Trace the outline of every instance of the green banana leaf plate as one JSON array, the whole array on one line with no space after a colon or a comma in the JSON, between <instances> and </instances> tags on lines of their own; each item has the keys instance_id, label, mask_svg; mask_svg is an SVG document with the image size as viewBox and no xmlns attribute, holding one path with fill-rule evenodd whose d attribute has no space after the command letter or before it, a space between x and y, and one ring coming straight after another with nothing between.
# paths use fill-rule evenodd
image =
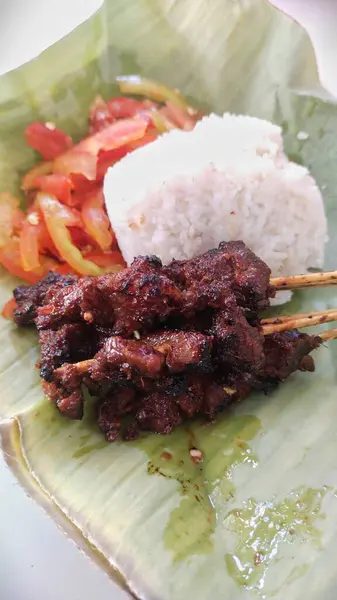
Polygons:
<instances>
[{"instance_id":1,"label":"green banana leaf plate","mask_svg":"<svg viewBox=\"0 0 337 600\"><path fill-rule=\"evenodd\" d=\"M88 402L84 422L68 422L44 399L34 365L38 356L35 333L19 330L2 319L0 325L0 433L8 464L29 494L33 496L74 540L135 596L146 600L281 599L335 599L337 594L335 551L337 540L337 342L330 342L316 352L316 373L295 375L270 397L255 395L220 417L215 425L194 422L167 437L147 436L136 442L107 444L98 431ZM96 93L111 97L115 92L114 79L118 74L140 73L181 89L190 101L209 110L251 114L282 124L289 156L309 167L324 193L330 236L326 254L326 269L337 269L337 106L320 85L312 46L306 33L292 20L263 0L106 0L99 11L80 27L32 61L0 78L0 189L17 192L21 175L38 157L24 144L23 128L35 119L54 121L76 138L85 132L89 104ZM337 307L337 293L326 289L299 292L282 310L288 313ZM3 271L0 278L0 305L8 299L17 282ZM188 456L191 443L203 452L204 461L196 465Z\"/></svg>"}]
</instances>

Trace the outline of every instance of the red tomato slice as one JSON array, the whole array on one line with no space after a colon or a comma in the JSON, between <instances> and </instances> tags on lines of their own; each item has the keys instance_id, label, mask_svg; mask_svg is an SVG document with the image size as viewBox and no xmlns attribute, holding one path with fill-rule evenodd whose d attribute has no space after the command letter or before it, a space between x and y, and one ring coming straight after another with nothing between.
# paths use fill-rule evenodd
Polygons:
<instances>
[{"instance_id":1,"label":"red tomato slice","mask_svg":"<svg viewBox=\"0 0 337 600\"><path fill-rule=\"evenodd\" d=\"M141 147L157 139L157 135L147 133L141 138L132 142L131 143L109 151L100 151L98 155L97 166L97 170L96 177L97 181L101 181L104 177L109 167L116 163L129 153L136 149L136 148Z\"/></svg>"},{"instance_id":2,"label":"red tomato slice","mask_svg":"<svg viewBox=\"0 0 337 600\"><path fill-rule=\"evenodd\" d=\"M71 180L63 175L59 174L44 175L46 176L37 177L34 182L35 186L45 193L54 195L58 200L67 205L71 204L71 192L74 186Z\"/></svg>"},{"instance_id":3,"label":"red tomato slice","mask_svg":"<svg viewBox=\"0 0 337 600\"><path fill-rule=\"evenodd\" d=\"M127 144L143 137L148 126L147 122L143 119L137 118L117 121L105 129L83 140L76 146L55 160L53 168L54 173L60 173L66 176L74 174L81 174L87 179L92 181L96 179L97 163L97 157L100 151L104 150L106 151L114 149Z\"/></svg>"},{"instance_id":4,"label":"red tomato slice","mask_svg":"<svg viewBox=\"0 0 337 600\"><path fill-rule=\"evenodd\" d=\"M17 307L17 306L16 302L14 298L11 298L11 299L7 301L2 311L2 316L7 319L9 320L13 320L14 312Z\"/></svg>"},{"instance_id":5,"label":"red tomato slice","mask_svg":"<svg viewBox=\"0 0 337 600\"><path fill-rule=\"evenodd\" d=\"M107 128L85 139L78 144L76 148L81 151L89 152L97 156L100 150L112 150L129 143L140 138L145 134L148 124L144 119L125 119L116 122Z\"/></svg>"},{"instance_id":6,"label":"red tomato slice","mask_svg":"<svg viewBox=\"0 0 337 600\"><path fill-rule=\"evenodd\" d=\"M194 129L197 120L193 118L188 114L187 110L184 110L178 106L170 102L166 102L166 109L168 118L172 121L177 124L179 128L188 131Z\"/></svg>"},{"instance_id":7,"label":"red tomato slice","mask_svg":"<svg viewBox=\"0 0 337 600\"><path fill-rule=\"evenodd\" d=\"M42 268L37 271L24 271L21 265L20 260L20 248L18 240L11 240L7 245L0 249L0 262L6 270L14 275L27 281L32 284L34 284L42 278L44 274Z\"/></svg>"},{"instance_id":8,"label":"red tomato slice","mask_svg":"<svg viewBox=\"0 0 337 600\"><path fill-rule=\"evenodd\" d=\"M61 130L57 128L52 124L35 121L27 127L24 133L27 144L36 150L47 160L53 160L73 145L72 139Z\"/></svg>"},{"instance_id":9,"label":"red tomato slice","mask_svg":"<svg viewBox=\"0 0 337 600\"><path fill-rule=\"evenodd\" d=\"M123 158L127 154L130 152L130 147L126 145L117 148L112 150L106 151L100 151L98 155L97 162L96 179L99 181L103 179L106 173L108 168Z\"/></svg>"},{"instance_id":10,"label":"red tomato slice","mask_svg":"<svg viewBox=\"0 0 337 600\"><path fill-rule=\"evenodd\" d=\"M95 243L91 237L89 236L87 231L82 228L74 227L70 227L69 230L73 244L78 248L82 250L91 247L95 246Z\"/></svg>"},{"instance_id":11,"label":"red tomato slice","mask_svg":"<svg viewBox=\"0 0 337 600\"><path fill-rule=\"evenodd\" d=\"M73 174L79 174L89 180L95 180L96 174L96 168L97 160L96 156L87 151L81 151L76 145L74 149L61 155L54 161L53 170L54 173L58 173L68 177L71 176L73 182L74 184Z\"/></svg>"}]
</instances>

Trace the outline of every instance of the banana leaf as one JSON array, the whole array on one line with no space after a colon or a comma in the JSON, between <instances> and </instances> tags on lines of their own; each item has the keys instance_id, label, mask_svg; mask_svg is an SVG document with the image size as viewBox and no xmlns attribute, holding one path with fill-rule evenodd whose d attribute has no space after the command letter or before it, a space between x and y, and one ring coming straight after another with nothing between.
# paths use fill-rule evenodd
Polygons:
<instances>
[{"instance_id":1,"label":"banana leaf","mask_svg":"<svg viewBox=\"0 0 337 600\"><path fill-rule=\"evenodd\" d=\"M22 331L1 319L0 391L1 441L9 465L29 494L37 500L74 540L135 596L148 600L183 600L272 598L307 599L336 598L335 554L337 509L336 362L337 348L333 341L316 352L316 373L295 375L276 392L267 397L256 395L221 416L215 425L193 422L166 437L149 436L132 443L106 444L98 430L88 401L84 421L74 423L62 418L43 397L35 367L38 354L34 333ZM324 192L330 237L326 254L326 268L336 268L337 230L337 105L319 84L314 53L308 36L297 24L263 0L107 0L93 17L37 58L0 78L0 189L18 192L20 177L38 158L24 143L23 128L37 118L55 122L78 139L85 131L89 104L97 92L108 98L116 92L114 81L117 74L140 73L180 88L190 101L209 110L244 113L272 120L283 126L287 152L295 160L309 167ZM303 312L337 306L337 292L325 289L297 293L284 312ZM9 298L16 281L2 270L0 277L0 304ZM191 443L203 452L204 461L196 465L188 456Z\"/></svg>"}]
</instances>

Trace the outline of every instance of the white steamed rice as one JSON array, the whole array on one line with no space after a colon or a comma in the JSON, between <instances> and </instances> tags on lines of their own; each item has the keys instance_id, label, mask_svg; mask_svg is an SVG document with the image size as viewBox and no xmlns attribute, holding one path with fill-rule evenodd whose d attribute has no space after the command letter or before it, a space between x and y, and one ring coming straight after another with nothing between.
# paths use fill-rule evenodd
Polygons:
<instances>
[{"instance_id":1,"label":"white steamed rice","mask_svg":"<svg viewBox=\"0 0 337 600\"><path fill-rule=\"evenodd\" d=\"M284 153L281 128L271 123L251 117L226 114L221 117L213 114L200 121L192 132L175 130L162 136L152 143L131 153L107 171L104 188L107 211L125 260L129 265L136 255L156 254L166 264L172 259L186 259L217 246L221 241L242 240L270 266L273 276L303 273L310 268L319 268L323 265L324 245L327 239L327 228L322 197L316 183L305 168L289 161Z\"/></svg>"}]
</instances>

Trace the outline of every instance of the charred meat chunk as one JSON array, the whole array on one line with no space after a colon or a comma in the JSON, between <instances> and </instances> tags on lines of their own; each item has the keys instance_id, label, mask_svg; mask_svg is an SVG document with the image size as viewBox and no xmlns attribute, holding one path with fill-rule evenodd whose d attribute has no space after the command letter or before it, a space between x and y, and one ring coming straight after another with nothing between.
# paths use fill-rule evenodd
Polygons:
<instances>
[{"instance_id":1,"label":"charred meat chunk","mask_svg":"<svg viewBox=\"0 0 337 600\"><path fill-rule=\"evenodd\" d=\"M138 411L136 413L135 419L138 426L141 430L154 431L160 434L167 434L172 432L181 422L181 418L178 406L174 399L163 393L156 392L146 397Z\"/></svg>"},{"instance_id":2,"label":"charred meat chunk","mask_svg":"<svg viewBox=\"0 0 337 600\"><path fill-rule=\"evenodd\" d=\"M211 355L213 344L213 337L198 332L188 331L164 331L166 330L148 334L143 340L150 345L157 351L164 354L167 368L170 373L189 372L193 372L206 373L212 371Z\"/></svg>"},{"instance_id":3,"label":"charred meat chunk","mask_svg":"<svg viewBox=\"0 0 337 600\"><path fill-rule=\"evenodd\" d=\"M34 323L34 320L37 314L37 309L44 304L46 298L51 299L53 293L54 293L59 289L63 290L74 283L78 278L74 275L62 275L50 272L48 275L36 284L32 286L26 285L19 286L14 289L13 294L16 301L17 307L14 312L14 322L19 325L30 325Z\"/></svg>"},{"instance_id":4,"label":"charred meat chunk","mask_svg":"<svg viewBox=\"0 0 337 600\"><path fill-rule=\"evenodd\" d=\"M254 373L263 367L264 361L264 352L263 337L259 327L254 327L249 324L241 308L236 306L231 306L229 309L220 311L215 314L211 331L213 333L215 341L215 362L221 365L226 373L239 372Z\"/></svg>"},{"instance_id":5,"label":"charred meat chunk","mask_svg":"<svg viewBox=\"0 0 337 600\"><path fill-rule=\"evenodd\" d=\"M41 353L41 360L39 364L41 377L47 381L52 381L54 370L66 363L82 361L89 358L96 352L98 344L98 338L94 329L87 325L81 323L65 324L57 330L46 330L40 331L38 337Z\"/></svg>"},{"instance_id":6,"label":"charred meat chunk","mask_svg":"<svg viewBox=\"0 0 337 600\"><path fill-rule=\"evenodd\" d=\"M52 302L38 309L36 321L37 329L54 328L64 323L71 322L85 321L99 326L110 327L114 335L132 336L134 331L142 331L153 328L154 324L164 321L174 309L179 309L183 300L181 292L178 288L162 271L161 262L154 257L136 258L131 266L118 273L94 277L85 277L65 290L59 290L55 293Z\"/></svg>"}]
</instances>

